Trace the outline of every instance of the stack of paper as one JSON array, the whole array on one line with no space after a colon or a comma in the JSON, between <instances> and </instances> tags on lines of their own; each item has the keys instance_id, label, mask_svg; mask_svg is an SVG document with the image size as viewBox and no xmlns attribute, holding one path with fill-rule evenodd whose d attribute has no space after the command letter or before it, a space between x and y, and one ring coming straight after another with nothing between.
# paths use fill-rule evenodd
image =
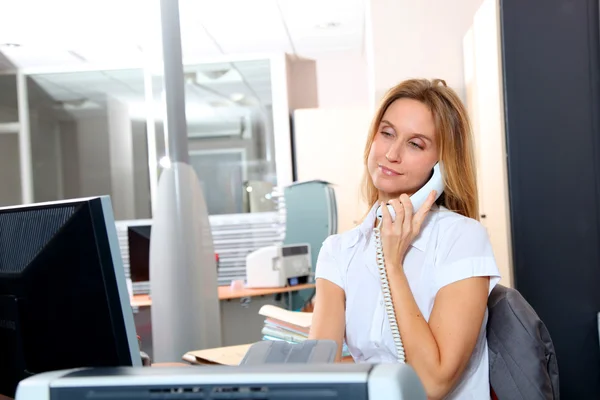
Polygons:
<instances>
[{"instance_id":1,"label":"stack of paper","mask_svg":"<svg viewBox=\"0 0 600 400\"><path fill-rule=\"evenodd\" d=\"M271 305L263 305L259 311L259 315L266 316L264 326L261 332L263 336L262 340L276 340L285 341L291 343L300 343L308 339L308 337L312 321L312 313L306 312L301 312L289 311L277 306ZM345 357L350 355L344 343L342 356Z\"/></svg>"}]
</instances>

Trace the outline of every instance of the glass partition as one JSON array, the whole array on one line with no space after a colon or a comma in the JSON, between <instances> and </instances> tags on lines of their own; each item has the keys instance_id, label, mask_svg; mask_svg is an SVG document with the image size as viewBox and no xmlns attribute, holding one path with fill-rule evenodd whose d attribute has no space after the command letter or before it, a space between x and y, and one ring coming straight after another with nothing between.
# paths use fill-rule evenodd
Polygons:
<instances>
[{"instance_id":1,"label":"glass partition","mask_svg":"<svg viewBox=\"0 0 600 400\"><path fill-rule=\"evenodd\" d=\"M150 86L146 85L142 68L35 74L27 76L29 120L33 165L34 202L107 194L111 196L116 218L120 220L150 218L152 214L153 189L162 170L170 165L166 150L163 98L163 77L155 74L149 77ZM277 206L273 192L277 184L273 127L270 59L187 65L184 71L190 162L197 172L211 215L277 211Z\"/></svg>"},{"instance_id":2,"label":"glass partition","mask_svg":"<svg viewBox=\"0 0 600 400\"><path fill-rule=\"evenodd\" d=\"M274 150L273 122L270 109L272 104L270 60L264 59L232 62L195 64L184 66L186 109L190 163L195 169L201 183L207 204L210 215L276 211L276 206L272 192L277 183ZM159 169L170 166L166 155L162 122L158 120L156 131L158 140L156 156ZM155 77L153 81L153 96L156 103L160 104L162 97L162 79Z\"/></svg>"},{"instance_id":3,"label":"glass partition","mask_svg":"<svg viewBox=\"0 0 600 400\"><path fill-rule=\"evenodd\" d=\"M34 198L35 202L99 195L111 195L116 219L150 218L151 214L148 168L148 144L146 132L144 78L143 69L113 70L40 74L29 76L27 80L31 145L33 165Z\"/></svg>"}]
</instances>

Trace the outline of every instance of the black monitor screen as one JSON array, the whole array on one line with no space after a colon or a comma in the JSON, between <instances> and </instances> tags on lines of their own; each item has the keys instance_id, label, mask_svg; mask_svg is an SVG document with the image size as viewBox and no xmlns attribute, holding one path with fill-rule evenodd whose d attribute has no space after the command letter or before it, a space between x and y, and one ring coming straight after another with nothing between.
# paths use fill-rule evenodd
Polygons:
<instances>
[{"instance_id":1,"label":"black monitor screen","mask_svg":"<svg viewBox=\"0 0 600 400\"><path fill-rule=\"evenodd\" d=\"M132 226L128 227L128 238L130 267L130 271L132 282L149 282L149 258L150 246L151 226L146 225L144 226Z\"/></svg>"},{"instance_id":2,"label":"black monitor screen","mask_svg":"<svg viewBox=\"0 0 600 400\"><path fill-rule=\"evenodd\" d=\"M139 365L139 352L136 348L135 330L124 278L110 201L107 197L76 201L5 208L0 210L0 393L12 396L20 380L34 374L52 370L91 366Z\"/></svg>"}]
</instances>

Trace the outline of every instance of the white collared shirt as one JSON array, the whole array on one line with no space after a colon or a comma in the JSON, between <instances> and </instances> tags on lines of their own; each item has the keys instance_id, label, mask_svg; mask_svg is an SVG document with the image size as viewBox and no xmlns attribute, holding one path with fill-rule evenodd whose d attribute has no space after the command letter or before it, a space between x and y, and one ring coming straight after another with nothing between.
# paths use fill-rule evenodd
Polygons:
<instances>
[{"instance_id":1,"label":"white collared shirt","mask_svg":"<svg viewBox=\"0 0 600 400\"><path fill-rule=\"evenodd\" d=\"M361 225L349 231L328 237L324 242L317 261L315 277L329 280L343 289L346 297L345 318L346 323L345 341L355 362L381 363L398 362L388 319L386 314L377 266L373 230L376 206L374 206ZM445 208L434 206L424 221L419 234L406 254L403 265L404 271L416 302L425 320L429 320L437 292L446 285L466 278L478 276L490 276L488 295L501 278L497 267L486 229L477 221L452 212ZM475 349L461 379L446 399L485 399L490 397L487 342L486 335L487 309ZM397 323L402 327L402 320Z\"/></svg>"}]
</instances>

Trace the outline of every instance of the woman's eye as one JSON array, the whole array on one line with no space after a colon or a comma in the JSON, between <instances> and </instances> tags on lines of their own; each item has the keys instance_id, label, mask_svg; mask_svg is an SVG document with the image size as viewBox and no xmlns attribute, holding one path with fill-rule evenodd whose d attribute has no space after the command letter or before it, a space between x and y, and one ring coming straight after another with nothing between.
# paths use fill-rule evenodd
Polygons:
<instances>
[{"instance_id":1,"label":"woman's eye","mask_svg":"<svg viewBox=\"0 0 600 400\"><path fill-rule=\"evenodd\" d=\"M409 144L413 147L418 149L422 149L422 146L417 143L413 142L409 142Z\"/></svg>"},{"instance_id":2,"label":"woman's eye","mask_svg":"<svg viewBox=\"0 0 600 400\"><path fill-rule=\"evenodd\" d=\"M381 131L381 134L384 136L389 137L393 136L393 133L385 131Z\"/></svg>"}]
</instances>

